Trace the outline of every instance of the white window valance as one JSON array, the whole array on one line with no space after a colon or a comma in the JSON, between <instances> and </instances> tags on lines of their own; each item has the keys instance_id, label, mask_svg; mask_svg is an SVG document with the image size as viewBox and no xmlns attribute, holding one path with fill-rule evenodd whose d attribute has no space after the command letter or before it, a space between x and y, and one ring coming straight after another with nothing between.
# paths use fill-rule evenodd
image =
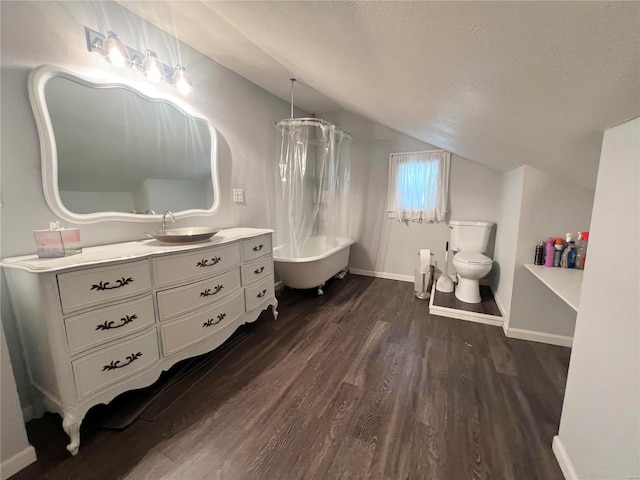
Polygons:
<instances>
[{"instance_id":1,"label":"white window valance","mask_svg":"<svg viewBox=\"0 0 640 480\"><path fill-rule=\"evenodd\" d=\"M421 223L435 223L445 221L447 212L450 163L450 153L445 151L426 151L424 152L396 153L390 155L388 199L388 211L391 217L404 222L409 221Z\"/></svg>"}]
</instances>

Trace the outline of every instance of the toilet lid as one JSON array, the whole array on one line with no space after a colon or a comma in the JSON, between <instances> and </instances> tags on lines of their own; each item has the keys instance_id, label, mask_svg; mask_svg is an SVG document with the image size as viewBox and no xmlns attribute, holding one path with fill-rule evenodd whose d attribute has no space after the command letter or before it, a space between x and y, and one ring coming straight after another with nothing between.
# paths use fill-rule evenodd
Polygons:
<instances>
[{"instance_id":1,"label":"toilet lid","mask_svg":"<svg viewBox=\"0 0 640 480\"><path fill-rule=\"evenodd\" d=\"M483 265L492 264L492 259L478 252L460 252L454 256L454 261L457 261L461 263L479 265Z\"/></svg>"}]
</instances>

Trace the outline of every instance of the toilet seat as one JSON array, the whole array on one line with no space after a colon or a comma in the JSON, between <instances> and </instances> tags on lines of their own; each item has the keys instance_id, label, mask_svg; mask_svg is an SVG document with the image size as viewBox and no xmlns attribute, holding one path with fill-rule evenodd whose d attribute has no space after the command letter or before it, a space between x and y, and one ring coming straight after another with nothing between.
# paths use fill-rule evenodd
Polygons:
<instances>
[{"instance_id":1,"label":"toilet seat","mask_svg":"<svg viewBox=\"0 0 640 480\"><path fill-rule=\"evenodd\" d=\"M455 255L453 261L458 262L463 264L474 265L487 265L492 264L492 259L478 252L460 252Z\"/></svg>"}]
</instances>

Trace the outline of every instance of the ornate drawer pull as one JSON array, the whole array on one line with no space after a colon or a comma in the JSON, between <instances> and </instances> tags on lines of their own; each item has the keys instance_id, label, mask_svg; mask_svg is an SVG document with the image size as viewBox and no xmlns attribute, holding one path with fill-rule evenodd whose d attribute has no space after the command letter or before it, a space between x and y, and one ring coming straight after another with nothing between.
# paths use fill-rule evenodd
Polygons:
<instances>
[{"instance_id":1,"label":"ornate drawer pull","mask_svg":"<svg viewBox=\"0 0 640 480\"><path fill-rule=\"evenodd\" d=\"M257 251L255 252L262 250L263 246L263 244L258 245L253 247L253 251Z\"/></svg>"},{"instance_id":2,"label":"ornate drawer pull","mask_svg":"<svg viewBox=\"0 0 640 480\"><path fill-rule=\"evenodd\" d=\"M136 360L142 356L142 352L137 352L139 353L132 354L126 357L126 363L120 365L120 360L113 360L107 365L103 366L102 371L108 371L125 367L132 363Z\"/></svg>"},{"instance_id":3,"label":"ornate drawer pull","mask_svg":"<svg viewBox=\"0 0 640 480\"><path fill-rule=\"evenodd\" d=\"M121 323L119 325L115 325L115 321L111 321L105 320L104 324L98 324L94 330L106 330L118 328L122 327L132 322L133 320L139 318L134 314L130 316L126 315L120 319Z\"/></svg>"},{"instance_id":4,"label":"ornate drawer pull","mask_svg":"<svg viewBox=\"0 0 640 480\"><path fill-rule=\"evenodd\" d=\"M209 288L200 293L200 297L206 297L214 295L218 293L223 289L223 285L219 284L212 289Z\"/></svg>"},{"instance_id":5,"label":"ornate drawer pull","mask_svg":"<svg viewBox=\"0 0 640 480\"><path fill-rule=\"evenodd\" d=\"M209 259L203 259L196 264L197 267L202 267L213 266L217 264L222 260L220 256L216 256ZM211 262L213 263L209 263L209 261Z\"/></svg>"},{"instance_id":6,"label":"ornate drawer pull","mask_svg":"<svg viewBox=\"0 0 640 480\"><path fill-rule=\"evenodd\" d=\"M257 298L261 298L265 296L267 292L267 290L265 289L263 289L262 292L261 292L257 294Z\"/></svg>"},{"instance_id":7,"label":"ornate drawer pull","mask_svg":"<svg viewBox=\"0 0 640 480\"><path fill-rule=\"evenodd\" d=\"M226 313L222 313L217 316L217 320L215 322L213 318L212 318L203 323L203 328L212 326L216 325L222 321L226 316Z\"/></svg>"},{"instance_id":8,"label":"ornate drawer pull","mask_svg":"<svg viewBox=\"0 0 640 480\"><path fill-rule=\"evenodd\" d=\"M133 278L129 277L127 278L123 277L115 281L116 285L110 285L110 282L101 281L97 284L93 284L89 290L95 290L99 291L110 290L120 288L133 282Z\"/></svg>"},{"instance_id":9,"label":"ornate drawer pull","mask_svg":"<svg viewBox=\"0 0 640 480\"><path fill-rule=\"evenodd\" d=\"M262 266L261 267L255 270L254 273L257 274L261 274L264 270L264 268L266 267Z\"/></svg>"}]
</instances>

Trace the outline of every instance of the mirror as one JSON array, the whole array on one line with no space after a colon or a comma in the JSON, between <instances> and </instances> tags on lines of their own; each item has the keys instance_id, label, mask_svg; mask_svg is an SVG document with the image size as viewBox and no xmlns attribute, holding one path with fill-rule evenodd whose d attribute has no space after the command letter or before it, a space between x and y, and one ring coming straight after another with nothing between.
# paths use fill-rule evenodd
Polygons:
<instances>
[{"instance_id":1,"label":"mirror","mask_svg":"<svg viewBox=\"0 0 640 480\"><path fill-rule=\"evenodd\" d=\"M46 201L55 213L64 219L79 223L113 220L156 221L165 210L172 210L177 217L210 214L218 210L219 190L217 178L217 151L216 132L208 120L175 98L157 93L152 96L124 83L97 81L61 68L40 67L30 74L30 96L41 138L43 182Z\"/></svg>"}]
</instances>

